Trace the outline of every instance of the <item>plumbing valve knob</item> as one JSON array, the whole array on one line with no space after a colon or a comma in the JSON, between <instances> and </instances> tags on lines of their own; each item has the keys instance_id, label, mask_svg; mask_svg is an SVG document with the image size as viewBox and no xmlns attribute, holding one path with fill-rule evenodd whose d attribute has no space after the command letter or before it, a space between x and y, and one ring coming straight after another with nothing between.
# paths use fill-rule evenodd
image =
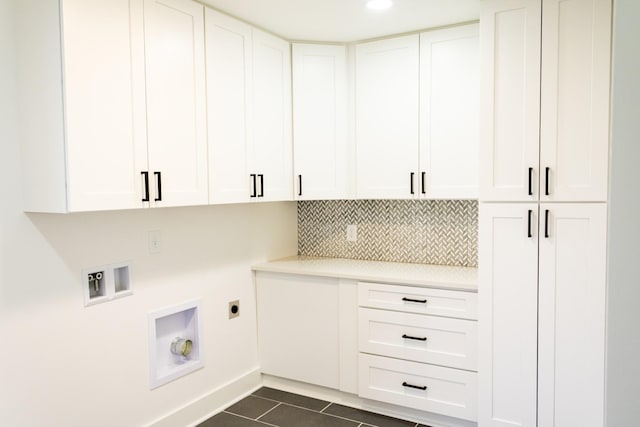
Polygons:
<instances>
[{"instance_id":1,"label":"plumbing valve knob","mask_svg":"<svg viewBox=\"0 0 640 427\"><path fill-rule=\"evenodd\" d=\"M171 344L171 352L176 355L186 357L191 353L193 348L193 344L192 340L176 337Z\"/></svg>"}]
</instances>

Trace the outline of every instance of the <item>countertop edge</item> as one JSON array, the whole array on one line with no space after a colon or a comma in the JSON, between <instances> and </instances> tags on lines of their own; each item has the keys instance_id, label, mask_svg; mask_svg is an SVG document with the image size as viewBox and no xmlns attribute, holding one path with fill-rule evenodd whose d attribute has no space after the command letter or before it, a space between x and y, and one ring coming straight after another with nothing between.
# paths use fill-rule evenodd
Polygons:
<instances>
[{"instance_id":1,"label":"countertop edge","mask_svg":"<svg viewBox=\"0 0 640 427\"><path fill-rule=\"evenodd\" d=\"M472 284L467 280L462 281L452 280L438 280L426 278L417 279L407 276L402 277L391 273L364 273L350 270L343 265L339 268L331 267L332 258L318 258L298 257L294 256L263 263L256 264L251 267L254 272L274 273L324 277L350 280L380 282L399 285L409 285L430 288L477 293L477 269L473 267L460 267L434 266L418 264L406 264L412 268L424 266L425 270L431 267L435 268L444 267L453 271L458 270L476 274L476 279ZM360 261L364 265L370 261L335 259L336 263L352 262L357 265ZM386 264L397 268L401 263L374 262L378 265L384 266ZM312 264L319 261L329 264L320 268L314 268Z\"/></svg>"}]
</instances>

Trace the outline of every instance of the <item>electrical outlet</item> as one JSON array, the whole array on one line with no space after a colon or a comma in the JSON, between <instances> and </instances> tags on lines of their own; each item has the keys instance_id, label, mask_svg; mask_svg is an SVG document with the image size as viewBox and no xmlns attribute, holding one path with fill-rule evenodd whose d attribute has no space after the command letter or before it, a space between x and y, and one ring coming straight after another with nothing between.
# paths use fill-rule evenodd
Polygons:
<instances>
[{"instance_id":1,"label":"electrical outlet","mask_svg":"<svg viewBox=\"0 0 640 427\"><path fill-rule=\"evenodd\" d=\"M349 241L353 242L357 241L357 225L353 224L349 224L351 225L347 225L346 232L346 237L347 241Z\"/></svg>"},{"instance_id":2,"label":"electrical outlet","mask_svg":"<svg viewBox=\"0 0 640 427\"><path fill-rule=\"evenodd\" d=\"M161 232L158 230L152 230L154 231L149 231L148 236L148 249L150 254L155 254L161 252Z\"/></svg>"},{"instance_id":3,"label":"electrical outlet","mask_svg":"<svg viewBox=\"0 0 640 427\"><path fill-rule=\"evenodd\" d=\"M240 307L239 300L234 300L236 301L229 302L228 311L229 320L230 319L235 318L239 316L240 314Z\"/></svg>"}]
</instances>

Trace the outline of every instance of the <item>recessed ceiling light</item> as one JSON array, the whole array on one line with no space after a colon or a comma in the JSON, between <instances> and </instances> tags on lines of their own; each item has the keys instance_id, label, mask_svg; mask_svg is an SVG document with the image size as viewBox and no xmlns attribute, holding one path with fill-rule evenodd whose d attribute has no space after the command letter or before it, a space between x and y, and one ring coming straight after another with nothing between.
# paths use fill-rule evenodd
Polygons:
<instances>
[{"instance_id":1,"label":"recessed ceiling light","mask_svg":"<svg viewBox=\"0 0 640 427\"><path fill-rule=\"evenodd\" d=\"M393 2L392 0L368 0L367 4L367 8L374 10L381 10L389 8L392 6Z\"/></svg>"}]
</instances>

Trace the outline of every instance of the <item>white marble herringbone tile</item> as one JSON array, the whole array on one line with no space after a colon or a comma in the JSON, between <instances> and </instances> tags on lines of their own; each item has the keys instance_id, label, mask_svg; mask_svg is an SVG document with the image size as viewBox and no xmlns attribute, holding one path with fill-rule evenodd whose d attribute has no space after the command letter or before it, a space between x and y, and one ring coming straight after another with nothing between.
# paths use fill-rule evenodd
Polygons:
<instances>
[{"instance_id":1,"label":"white marble herringbone tile","mask_svg":"<svg viewBox=\"0 0 640 427\"><path fill-rule=\"evenodd\" d=\"M298 253L302 255L435 264L465 266L477 266L478 205L476 201L462 200L434 200L424 201L402 200L332 200L328 201L298 201ZM355 223L358 227L358 240L353 242L346 241L346 227Z\"/></svg>"}]
</instances>

